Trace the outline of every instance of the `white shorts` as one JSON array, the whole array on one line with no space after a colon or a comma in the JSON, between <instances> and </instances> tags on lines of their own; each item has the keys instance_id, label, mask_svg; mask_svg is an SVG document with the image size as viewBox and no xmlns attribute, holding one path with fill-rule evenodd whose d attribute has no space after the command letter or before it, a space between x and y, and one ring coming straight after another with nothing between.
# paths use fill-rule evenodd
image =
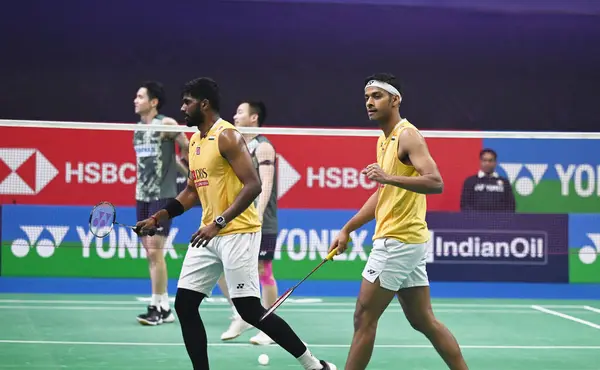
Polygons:
<instances>
[{"instance_id":1,"label":"white shorts","mask_svg":"<svg viewBox=\"0 0 600 370\"><path fill-rule=\"evenodd\" d=\"M379 277L380 286L385 289L396 291L407 288L421 286L428 286L429 284L426 268L426 261L428 250L427 243L419 244L405 244L396 239L385 238L383 239L376 239L373 244L373 248L370 254L362 274L363 278L372 283Z\"/></svg>"},{"instance_id":2,"label":"white shorts","mask_svg":"<svg viewBox=\"0 0 600 370\"><path fill-rule=\"evenodd\" d=\"M188 247L183 263L177 287L204 293L207 297L211 295L212 291L223 272L226 280L229 293L231 298L248 297L260 297L258 266L258 257L260 249L261 232L245 233L217 236L210 241L206 247Z\"/></svg>"}]
</instances>

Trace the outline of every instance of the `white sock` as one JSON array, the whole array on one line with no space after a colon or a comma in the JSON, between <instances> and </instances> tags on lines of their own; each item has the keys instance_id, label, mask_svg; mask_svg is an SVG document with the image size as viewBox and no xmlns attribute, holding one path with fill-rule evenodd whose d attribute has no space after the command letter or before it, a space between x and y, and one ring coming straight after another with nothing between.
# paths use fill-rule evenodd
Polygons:
<instances>
[{"instance_id":1,"label":"white sock","mask_svg":"<svg viewBox=\"0 0 600 370\"><path fill-rule=\"evenodd\" d=\"M160 304L161 308L163 311L167 311L170 310L170 304L168 294L166 291L164 294L160 295Z\"/></svg>"},{"instance_id":2,"label":"white sock","mask_svg":"<svg viewBox=\"0 0 600 370\"><path fill-rule=\"evenodd\" d=\"M154 306L158 308L160 304L160 295L156 294L152 294L151 301L151 306Z\"/></svg>"},{"instance_id":3,"label":"white sock","mask_svg":"<svg viewBox=\"0 0 600 370\"><path fill-rule=\"evenodd\" d=\"M307 348L306 352L298 358L297 357L298 360L304 368L306 370L315 370L322 369L323 367L320 363L318 359L312 355L312 354Z\"/></svg>"}]
</instances>

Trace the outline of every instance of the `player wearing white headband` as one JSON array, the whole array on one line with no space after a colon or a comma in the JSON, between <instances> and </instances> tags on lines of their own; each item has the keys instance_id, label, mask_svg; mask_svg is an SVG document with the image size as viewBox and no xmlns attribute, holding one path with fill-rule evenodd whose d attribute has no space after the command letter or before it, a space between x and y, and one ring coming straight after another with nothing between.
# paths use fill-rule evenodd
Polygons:
<instances>
[{"instance_id":1,"label":"player wearing white headband","mask_svg":"<svg viewBox=\"0 0 600 370\"><path fill-rule=\"evenodd\" d=\"M368 178L379 183L377 191L368 199L359 212L346 223L329 249L338 248L338 255L346 250L350 233L372 220L376 220L375 232L373 238L373 248L362 274L362 282L354 315L354 334L347 360L345 370L362 370L366 368L372 355L378 320L396 295L411 326L426 336L449 367L454 370L468 369L457 341L449 330L435 318L431 306L429 285L426 267L427 245L430 235L425 221L426 209L426 194L440 194L443 189L443 180L423 138L416 127L400 116L399 107L402 97L401 91L392 74L377 74L366 78L364 93L367 111L370 120L378 123L383 132L377 142L377 163L370 164L362 171Z\"/></svg>"}]
</instances>

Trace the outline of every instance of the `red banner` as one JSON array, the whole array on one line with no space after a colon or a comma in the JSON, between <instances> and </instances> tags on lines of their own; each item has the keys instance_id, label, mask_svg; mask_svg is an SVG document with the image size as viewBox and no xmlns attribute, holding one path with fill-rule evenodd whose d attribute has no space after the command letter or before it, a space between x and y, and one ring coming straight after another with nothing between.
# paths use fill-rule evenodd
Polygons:
<instances>
[{"instance_id":1,"label":"red banner","mask_svg":"<svg viewBox=\"0 0 600 370\"><path fill-rule=\"evenodd\" d=\"M374 183L361 174L362 169L369 164L376 162L376 137L326 137L272 136L270 138L280 156L279 172L279 194L284 193L279 202L280 208L291 208L356 209L360 208L376 188ZM458 211L463 182L469 176L473 175L478 170L479 162L478 158L482 145L481 139L427 139L430 152L437 163L444 180L445 187L443 194L428 196L428 209L440 211Z\"/></svg>"},{"instance_id":2,"label":"red banner","mask_svg":"<svg viewBox=\"0 0 600 370\"><path fill-rule=\"evenodd\" d=\"M121 131L113 131L60 129L3 128L0 138L0 191L2 203L32 204L91 205L103 200L110 201L117 205L130 205L135 203L134 199L136 178L135 155L133 148L133 132Z\"/></svg>"},{"instance_id":3,"label":"red banner","mask_svg":"<svg viewBox=\"0 0 600 370\"><path fill-rule=\"evenodd\" d=\"M108 131L94 130L3 128L0 138L0 203L66 205L92 205L105 199L117 205L133 205L136 179L135 158L131 131ZM375 189L375 184L361 175L361 170L367 165L376 161L376 137L279 136L271 135L271 139L279 154L279 191L281 208L336 209L358 209ZM428 196L429 210L458 210L463 180L478 170L478 154L482 144L480 139L427 139L429 148L441 171L445 184L444 194Z\"/></svg>"}]
</instances>

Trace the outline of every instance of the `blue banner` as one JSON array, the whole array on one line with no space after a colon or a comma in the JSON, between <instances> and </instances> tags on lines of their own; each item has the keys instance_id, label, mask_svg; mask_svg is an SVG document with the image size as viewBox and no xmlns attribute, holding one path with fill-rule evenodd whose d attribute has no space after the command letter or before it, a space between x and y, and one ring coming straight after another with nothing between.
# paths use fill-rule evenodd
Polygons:
<instances>
[{"instance_id":1,"label":"blue banner","mask_svg":"<svg viewBox=\"0 0 600 370\"><path fill-rule=\"evenodd\" d=\"M568 215L559 215L433 213L427 215L430 232L428 270L431 281L513 281L536 282L568 282L567 234ZM22 206L10 205L2 207L2 268L6 275L35 276L145 277L147 273L144 250L135 234L126 228L118 227L104 239L95 238L89 231L88 220L90 207ZM328 210L298 210L280 209L279 214L279 230L274 266L278 275L293 279L305 274L308 269L325 256L331 243L345 222L353 216L356 211ZM371 249L375 222L371 222L351 234L353 242L348 251L335 259L336 263L314 275L316 280L361 280L360 274ZM165 255L171 277L176 277L191 235L199 225L201 209L195 208L176 219L167 238ZM127 207L117 209L118 221L128 224L135 224L135 209Z\"/></svg>"},{"instance_id":2,"label":"blue banner","mask_svg":"<svg viewBox=\"0 0 600 370\"><path fill-rule=\"evenodd\" d=\"M495 150L498 155L498 161L497 172L502 176L506 177L513 189L517 206L517 213L545 213L556 214L579 213L597 213L600 205L600 148L596 140L560 139L483 139L483 146Z\"/></svg>"},{"instance_id":3,"label":"blue banner","mask_svg":"<svg viewBox=\"0 0 600 370\"><path fill-rule=\"evenodd\" d=\"M147 253L136 234L129 228L116 225L111 233L104 238L97 238L90 232L88 223L91 207L77 206L41 206L7 205L2 207L2 232L1 264L3 276L84 277L137 278L148 278ZM165 242L164 251L169 277L174 278L178 276L190 237L196 231L200 222L201 208L194 208L174 221ZM136 219L134 207L117 207L117 221L127 225L135 225Z\"/></svg>"},{"instance_id":4,"label":"blue banner","mask_svg":"<svg viewBox=\"0 0 600 370\"><path fill-rule=\"evenodd\" d=\"M535 282L568 282L568 255L567 251L568 215L493 214L431 212L426 216L430 232L428 268L430 279L436 281L512 281ZM331 242L344 224L354 215L355 211L332 211L280 210L280 229L276 258L299 262L307 259L315 261L323 258ZM352 263L344 270L359 273L367 258L372 245L374 222L371 222L351 234L354 244L340 260Z\"/></svg>"},{"instance_id":5,"label":"blue banner","mask_svg":"<svg viewBox=\"0 0 600 370\"><path fill-rule=\"evenodd\" d=\"M569 268L570 282L579 283L600 283L600 258L598 258L600 253L600 214L573 214L569 216Z\"/></svg>"},{"instance_id":6,"label":"blue banner","mask_svg":"<svg viewBox=\"0 0 600 370\"><path fill-rule=\"evenodd\" d=\"M88 240L95 239L89 229L89 217L92 207L86 206L55 206L33 205L3 205L2 209L2 241L5 242L28 237L31 244L43 238L50 238L58 248L63 243L77 243L89 246ZM200 224L201 216L201 208L197 207L191 209L183 215L173 220L172 229L168 238L172 244L187 244L191 235L195 232ZM136 225L136 212L134 207L116 207L117 222L127 225ZM130 238L135 234L130 230L115 224L114 232L102 240L107 244L113 242L120 243L121 239ZM32 233L35 237L28 236L27 230L37 230L38 228L42 231Z\"/></svg>"},{"instance_id":7,"label":"blue banner","mask_svg":"<svg viewBox=\"0 0 600 370\"><path fill-rule=\"evenodd\" d=\"M491 213L429 213L427 219L431 234L428 271L431 280L452 281L511 281L534 282L568 282L568 276L568 215L542 214L544 215Z\"/></svg>"}]
</instances>

